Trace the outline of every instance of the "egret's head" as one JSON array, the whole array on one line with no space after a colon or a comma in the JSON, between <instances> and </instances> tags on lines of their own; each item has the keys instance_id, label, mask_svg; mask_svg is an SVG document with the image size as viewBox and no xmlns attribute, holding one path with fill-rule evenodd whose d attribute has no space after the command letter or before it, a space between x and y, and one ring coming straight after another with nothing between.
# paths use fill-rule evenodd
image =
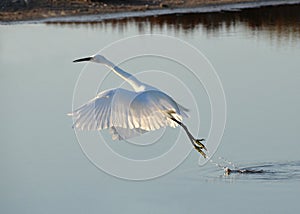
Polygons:
<instances>
[{"instance_id":1,"label":"egret's head","mask_svg":"<svg viewBox=\"0 0 300 214\"><path fill-rule=\"evenodd\" d=\"M106 64L108 61L104 56L100 55L93 55L95 56L81 58L79 59L74 60L73 62L81 62L88 61L104 64Z\"/></svg>"},{"instance_id":2,"label":"egret's head","mask_svg":"<svg viewBox=\"0 0 300 214\"><path fill-rule=\"evenodd\" d=\"M92 61L95 62L104 64L108 61L104 56L100 55L95 55L94 57L93 55Z\"/></svg>"}]
</instances>

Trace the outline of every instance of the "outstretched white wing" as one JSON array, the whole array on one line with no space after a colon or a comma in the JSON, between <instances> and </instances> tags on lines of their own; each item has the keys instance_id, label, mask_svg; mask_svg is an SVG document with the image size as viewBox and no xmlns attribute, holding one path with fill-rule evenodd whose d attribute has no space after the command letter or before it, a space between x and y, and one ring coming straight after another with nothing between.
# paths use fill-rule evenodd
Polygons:
<instances>
[{"instance_id":1,"label":"outstretched white wing","mask_svg":"<svg viewBox=\"0 0 300 214\"><path fill-rule=\"evenodd\" d=\"M160 91L156 90L152 90L140 92L134 92L119 88L105 91L100 93L86 104L77 109L69 115L74 117L74 123L73 127L84 130L101 130L109 128L112 135L113 139L125 139L140 135L146 132L158 129L167 126L176 127L178 124L171 120L172 117L180 121L182 120L182 116L187 116L186 109L176 103L171 97Z\"/></svg>"}]
</instances>

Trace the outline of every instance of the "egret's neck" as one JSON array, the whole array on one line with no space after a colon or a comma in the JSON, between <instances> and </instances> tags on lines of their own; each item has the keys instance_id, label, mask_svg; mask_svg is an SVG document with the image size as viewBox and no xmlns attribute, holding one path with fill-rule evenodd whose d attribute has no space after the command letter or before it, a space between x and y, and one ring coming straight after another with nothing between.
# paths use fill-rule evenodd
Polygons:
<instances>
[{"instance_id":1,"label":"egret's neck","mask_svg":"<svg viewBox=\"0 0 300 214\"><path fill-rule=\"evenodd\" d=\"M126 72L117 66L112 63L111 61L107 60L106 61L102 63L109 68L120 77L130 84L136 92L142 91L145 90L145 85L132 75Z\"/></svg>"}]
</instances>

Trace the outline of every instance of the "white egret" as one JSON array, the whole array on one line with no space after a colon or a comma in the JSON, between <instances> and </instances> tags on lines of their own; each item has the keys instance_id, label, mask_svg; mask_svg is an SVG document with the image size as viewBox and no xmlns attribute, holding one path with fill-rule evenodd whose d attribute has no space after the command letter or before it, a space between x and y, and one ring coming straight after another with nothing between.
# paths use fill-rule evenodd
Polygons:
<instances>
[{"instance_id":1,"label":"white egret","mask_svg":"<svg viewBox=\"0 0 300 214\"><path fill-rule=\"evenodd\" d=\"M140 135L146 132L168 126L173 127L182 126L196 150L202 154L205 159L207 155L202 151L208 149L200 142L205 139L195 139L182 122L183 117L187 117L187 109L177 103L168 95L156 88L141 82L137 78L123 70L101 55L96 55L75 60L72 62L81 62L88 61L103 64L120 77L130 84L135 91L131 91L120 88L111 89L101 92L94 98L68 115L73 116L74 120L73 127L82 130L98 130L109 129L114 140L116 139L120 140L129 138Z\"/></svg>"}]
</instances>

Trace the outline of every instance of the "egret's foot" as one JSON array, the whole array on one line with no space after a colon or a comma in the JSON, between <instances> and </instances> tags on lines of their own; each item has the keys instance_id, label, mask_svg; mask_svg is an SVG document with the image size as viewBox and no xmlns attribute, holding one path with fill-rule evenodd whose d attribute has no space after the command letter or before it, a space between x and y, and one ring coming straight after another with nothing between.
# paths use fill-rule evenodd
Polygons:
<instances>
[{"instance_id":1,"label":"egret's foot","mask_svg":"<svg viewBox=\"0 0 300 214\"><path fill-rule=\"evenodd\" d=\"M198 145L200 149L205 149L203 150L207 151L207 149L204 145L204 144L201 143L201 141L205 141L205 139L196 139L195 138L194 143Z\"/></svg>"},{"instance_id":2,"label":"egret's foot","mask_svg":"<svg viewBox=\"0 0 300 214\"><path fill-rule=\"evenodd\" d=\"M203 152L201 148L196 145L194 145L194 148L205 158L207 158L207 155Z\"/></svg>"}]
</instances>

